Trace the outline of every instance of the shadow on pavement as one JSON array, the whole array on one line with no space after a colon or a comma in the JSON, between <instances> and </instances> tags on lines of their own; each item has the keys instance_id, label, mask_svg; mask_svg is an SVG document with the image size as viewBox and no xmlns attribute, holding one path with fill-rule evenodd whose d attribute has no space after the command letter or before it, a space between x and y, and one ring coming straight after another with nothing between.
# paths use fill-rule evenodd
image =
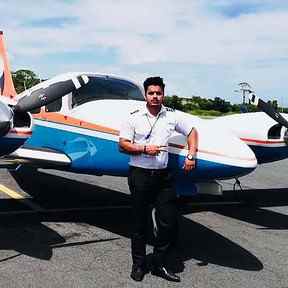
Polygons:
<instances>
[{"instance_id":1,"label":"shadow on pavement","mask_svg":"<svg viewBox=\"0 0 288 288\"><path fill-rule=\"evenodd\" d=\"M53 245L65 242L65 239L55 231L44 225L32 218L29 222L23 222L19 217L13 217L10 219L6 216L1 218L0 229L1 233L0 244L0 261L2 262L6 259L10 259L10 257L6 257L5 253L1 250L13 250L18 252L18 255L24 254L25 255L44 260L49 260L52 256L52 249L51 245ZM3 254L5 255L3 258Z\"/></svg>"},{"instance_id":2,"label":"shadow on pavement","mask_svg":"<svg viewBox=\"0 0 288 288\"><path fill-rule=\"evenodd\" d=\"M37 218L38 224L33 228L48 235L42 239L47 238L46 242L35 240L35 247L43 245L42 253L50 256L46 256L47 260L51 256L51 250L53 246L58 243L65 243L65 239L55 232L46 230L41 223L42 221L65 222L84 222L130 239L131 216L129 208L118 210L110 209L98 211L61 212L53 213L48 211L57 207L98 207L118 205L129 205L130 201L129 195L119 192L95 186L90 184L78 182L72 179L68 179L52 175L37 171L37 177L31 178L31 174L19 173L13 175L20 186L24 191L32 196L34 202L43 207L47 208L48 212L40 213L33 216L27 216L27 227L31 227L31 219ZM237 244L206 227L182 216L181 215L180 220L179 242L176 253L184 261L191 259L197 259L200 265L206 265L211 263L223 266L245 270L256 271L263 269L262 263L251 253ZM39 258L36 252L29 254L29 249L24 247L21 251L35 257ZM19 244L16 240L9 247L18 251ZM24 242L29 246L29 241L30 235ZM75 243L75 245L81 245L81 243ZM181 270L180 264L177 270ZM238 213L241 214L241 208Z\"/></svg>"},{"instance_id":3,"label":"shadow on pavement","mask_svg":"<svg viewBox=\"0 0 288 288\"><path fill-rule=\"evenodd\" d=\"M238 198L243 204L241 208L236 209L233 206L217 207L209 210L220 214L224 216L231 217L243 221L257 225L261 226L265 229L277 229L282 230L288 229L288 215L265 209L265 207L288 206L288 188L280 188L278 189L256 189L244 190L236 194L236 198ZM233 191L227 191L226 194L229 195L229 192L232 196Z\"/></svg>"},{"instance_id":4,"label":"shadow on pavement","mask_svg":"<svg viewBox=\"0 0 288 288\"><path fill-rule=\"evenodd\" d=\"M16 216L1 216L0 229L1 236L0 241L0 262L14 258L23 254L35 258L45 260L51 259L53 253L53 249L57 248L75 246L79 246L88 244L115 240L116 238L101 240L94 240L78 242L73 242L65 243L74 235L67 235L64 237L59 234L55 231L47 226L41 223L41 216L37 215L27 215L21 216ZM19 253L15 255L11 256L11 253L6 250L13 250Z\"/></svg>"}]
</instances>

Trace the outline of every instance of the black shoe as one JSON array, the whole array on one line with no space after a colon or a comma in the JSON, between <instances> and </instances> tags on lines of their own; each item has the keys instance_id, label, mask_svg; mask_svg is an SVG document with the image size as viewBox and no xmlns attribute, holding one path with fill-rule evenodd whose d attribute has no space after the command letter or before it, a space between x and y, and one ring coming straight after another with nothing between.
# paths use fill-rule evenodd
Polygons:
<instances>
[{"instance_id":1,"label":"black shoe","mask_svg":"<svg viewBox=\"0 0 288 288\"><path fill-rule=\"evenodd\" d=\"M158 276L169 281L175 282L179 282L181 281L179 276L168 270L165 267L161 266L157 266L159 267L154 267L151 272L152 275Z\"/></svg>"},{"instance_id":2,"label":"black shoe","mask_svg":"<svg viewBox=\"0 0 288 288\"><path fill-rule=\"evenodd\" d=\"M147 271L146 270L146 269L141 266L137 265L133 265L132 268L132 270L130 276L133 280L138 281L142 281Z\"/></svg>"}]
</instances>

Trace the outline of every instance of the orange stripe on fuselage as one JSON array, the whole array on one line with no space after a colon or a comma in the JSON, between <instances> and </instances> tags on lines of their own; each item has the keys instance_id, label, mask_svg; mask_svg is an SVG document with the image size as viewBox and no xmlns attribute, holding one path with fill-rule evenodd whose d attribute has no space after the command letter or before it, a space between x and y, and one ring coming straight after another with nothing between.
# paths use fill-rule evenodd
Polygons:
<instances>
[{"instance_id":1,"label":"orange stripe on fuselage","mask_svg":"<svg viewBox=\"0 0 288 288\"><path fill-rule=\"evenodd\" d=\"M61 114L60 113L52 112L46 113L48 112L40 112L39 114L35 114L34 113L33 118L40 120L44 120L55 123L63 124L80 128L82 128L96 131L115 135L119 136L119 132L118 130L99 125L90 123L79 119Z\"/></svg>"},{"instance_id":2,"label":"orange stripe on fuselage","mask_svg":"<svg viewBox=\"0 0 288 288\"><path fill-rule=\"evenodd\" d=\"M197 153L198 152L206 154L214 155L223 157L227 158L236 159L235 157L230 156L220 153L212 152L205 150L201 149L197 149ZM173 143L169 143L169 146L174 147L180 149L187 149L187 147L186 146ZM240 160L251 161L255 161L255 158L248 158L242 157L238 157L236 158Z\"/></svg>"}]
</instances>

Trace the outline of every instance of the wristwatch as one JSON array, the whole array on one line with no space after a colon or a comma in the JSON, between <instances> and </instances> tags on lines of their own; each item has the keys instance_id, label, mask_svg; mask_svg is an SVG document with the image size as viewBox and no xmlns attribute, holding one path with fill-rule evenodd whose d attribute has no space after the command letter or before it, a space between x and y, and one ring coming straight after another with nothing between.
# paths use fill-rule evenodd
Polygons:
<instances>
[{"instance_id":1,"label":"wristwatch","mask_svg":"<svg viewBox=\"0 0 288 288\"><path fill-rule=\"evenodd\" d=\"M187 154L186 158L191 161L192 161L196 160L195 155L191 154Z\"/></svg>"}]
</instances>

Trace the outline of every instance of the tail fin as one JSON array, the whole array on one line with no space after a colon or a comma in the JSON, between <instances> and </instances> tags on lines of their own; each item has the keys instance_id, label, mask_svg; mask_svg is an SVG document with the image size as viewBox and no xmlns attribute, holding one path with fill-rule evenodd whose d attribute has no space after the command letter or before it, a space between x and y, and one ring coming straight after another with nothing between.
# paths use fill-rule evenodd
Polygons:
<instances>
[{"instance_id":1,"label":"tail fin","mask_svg":"<svg viewBox=\"0 0 288 288\"><path fill-rule=\"evenodd\" d=\"M11 98L15 98L17 94L13 83L8 60L6 49L4 43L3 31L0 31L0 94L1 96L5 96Z\"/></svg>"}]
</instances>

